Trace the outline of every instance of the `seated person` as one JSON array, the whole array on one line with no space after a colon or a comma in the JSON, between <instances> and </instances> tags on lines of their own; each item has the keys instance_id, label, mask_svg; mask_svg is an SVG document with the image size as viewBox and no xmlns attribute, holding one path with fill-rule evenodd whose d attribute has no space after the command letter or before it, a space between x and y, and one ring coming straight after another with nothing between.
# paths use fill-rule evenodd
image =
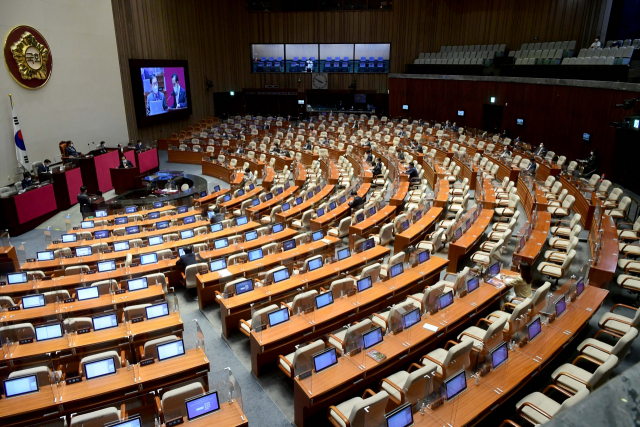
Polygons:
<instances>
[{"instance_id":1,"label":"seated person","mask_svg":"<svg viewBox=\"0 0 640 427\"><path fill-rule=\"evenodd\" d=\"M25 189L36 184L31 175L29 172L25 172L23 176L23 179L21 183L22 184L22 188Z\"/></svg>"},{"instance_id":2,"label":"seated person","mask_svg":"<svg viewBox=\"0 0 640 427\"><path fill-rule=\"evenodd\" d=\"M73 141L68 141L64 151L65 151L65 156L68 157L77 157L83 154L81 153L76 151L76 150L73 145Z\"/></svg>"},{"instance_id":3,"label":"seated person","mask_svg":"<svg viewBox=\"0 0 640 427\"><path fill-rule=\"evenodd\" d=\"M138 140L135 147L135 150L139 151L143 151L144 149L143 145L141 141L142 140Z\"/></svg>"},{"instance_id":4,"label":"seated person","mask_svg":"<svg viewBox=\"0 0 640 427\"><path fill-rule=\"evenodd\" d=\"M243 151L242 145L239 144L236 149L235 152L237 154L244 154L244 149Z\"/></svg>"},{"instance_id":5,"label":"seated person","mask_svg":"<svg viewBox=\"0 0 640 427\"><path fill-rule=\"evenodd\" d=\"M38 172L38 178L40 182L45 181L50 179L48 175L50 171L49 170L49 166L52 162L48 159L45 159L42 164L38 165L37 174Z\"/></svg>"},{"instance_id":6,"label":"seated person","mask_svg":"<svg viewBox=\"0 0 640 427\"><path fill-rule=\"evenodd\" d=\"M130 161L123 155L122 157L121 155L121 160L118 168L120 169L124 169L133 168L133 165L131 161Z\"/></svg>"},{"instance_id":7,"label":"seated person","mask_svg":"<svg viewBox=\"0 0 640 427\"><path fill-rule=\"evenodd\" d=\"M415 167L415 162L411 162L413 163L410 163L409 168L406 173L409 175L409 180L410 182L415 179L416 181L419 177L419 174L416 168Z\"/></svg>"},{"instance_id":8,"label":"seated person","mask_svg":"<svg viewBox=\"0 0 640 427\"><path fill-rule=\"evenodd\" d=\"M308 139L304 147L303 148L304 150L311 151L313 148L311 143Z\"/></svg>"},{"instance_id":9,"label":"seated person","mask_svg":"<svg viewBox=\"0 0 640 427\"><path fill-rule=\"evenodd\" d=\"M374 177L375 176L380 175L382 172L382 163L380 158L377 158L377 160L375 164L372 172Z\"/></svg>"},{"instance_id":10,"label":"seated person","mask_svg":"<svg viewBox=\"0 0 640 427\"><path fill-rule=\"evenodd\" d=\"M422 154L423 152L423 148L421 144L417 143L416 142L416 147L415 151L417 151L417 152Z\"/></svg>"},{"instance_id":11,"label":"seated person","mask_svg":"<svg viewBox=\"0 0 640 427\"><path fill-rule=\"evenodd\" d=\"M247 167L244 171L244 177L246 181L247 182L252 180L253 178L253 174L250 169L250 168Z\"/></svg>"},{"instance_id":12,"label":"seated person","mask_svg":"<svg viewBox=\"0 0 640 427\"><path fill-rule=\"evenodd\" d=\"M189 245L184 248L184 255L180 257L180 259L176 262L176 266L180 266L184 271L189 266L197 263L202 262L202 260L199 254L193 254L193 245Z\"/></svg>"},{"instance_id":13,"label":"seated person","mask_svg":"<svg viewBox=\"0 0 640 427\"><path fill-rule=\"evenodd\" d=\"M397 155L397 158L402 162L404 162L405 158L404 153L400 150Z\"/></svg>"},{"instance_id":14,"label":"seated person","mask_svg":"<svg viewBox=\"0 0 640 427\"><path fill-rule=\"evenodd\" d=\"M278 144L275 144L272 150L272 153L276 153L279 154L280 152L280 148L279 150Z\"/></svg>"},{"instance_id":15,"label":"seated person","mask_svg":"<svg viewBox=\"0 0 640 427\"><path fill-rule=\"evenodd\" d=\"M369 148L366 152L365 162L372 163L374 159L373 154L372 156L372 152Z\"/></svg>"},{"instance_id":16,"label":"seated person","mask_svg":"<svg viewBox=\"0 0 640 427\"><path fill-rule=\"evenodd\" d=\"M364 205L365 201L365 199L359 196L355 190L351 190L351 196L355 198L347 204L351 207L351 215L352 215L358 210L360 206Z\"/></svg>"}]
</instances>

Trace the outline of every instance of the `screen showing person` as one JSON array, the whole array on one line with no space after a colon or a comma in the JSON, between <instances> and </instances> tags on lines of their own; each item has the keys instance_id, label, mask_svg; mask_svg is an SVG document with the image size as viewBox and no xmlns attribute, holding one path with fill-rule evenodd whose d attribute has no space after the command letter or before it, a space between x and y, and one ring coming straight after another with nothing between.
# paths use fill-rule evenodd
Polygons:
<instances>
[{"instance_id":1,"label":"screen showing person","mask_svg":"<svg viewBox=\"0 0 640 427\"><path fill-rule=\"evenodd\" d=\"M98 272L102 273L103 272L115 271L116 268L116 264L115 260L109 260L105 261L99 262L97 264Z\"/></svg>"},{"instance_id":2,"label":"screen showing person","mask_svg":"<svg viewBox=\"0 0 640 427\"><path fill-rule=\"evenodd\" d=\"M559 299L555 301L555 307L556 317L558 317L564 313L566 309L566 301L564 295L562 295Z\"/></svg>"},{"instance_id":3,"label":"screen showing person","mask_svg":"<svg viewBox=\"0 0 640 427\"><path fill-rule=\"evenodd\" d=\"M380 343L383 339L381 327L377 327L367 332L362 335L363 339L364 347L365 350L370 348Z\"/></svg>"},{"instance_id":4,"label":"screen showing person","mask_svg":"<svg viewBox=\"0 0 640 427\"><path fill-rule=\"evenodd\" d=\"M408 427L414 425L413 419L411 402L404 405L384 415L387 421L387 427Z\"/></svg>"},{"instance_id":5,"label":"screen showing person","mask_svg":"<svg viewBox=\"0 0 640 427\"><path fill-rule=\"evenodd\" d=\"M320 231L313 232L312 237L312 241L315 242L324 238L324 236L322 230L318 230Z\"/></svg>"},{"instance_id":6,"label":"screen showing person","mask_svg":"<svg viewBox=\"0 0 640 427\"><path fill-rule=\"evenodd\" d=\"M249 261L253 261L264 258L263 257L263 253L261 248L259 248L248 252L248 257Z\"/></svg>"},{"instance_id":7,"label":"screen showing person","mask_svg":"<svg viewBox=\"0 0 640 427\"><path fill-rule=\"evenodd\" d=\"M508 351L507 342L503 342L490 351L490 357L491 361L492 369L495 369L508 360Z\"/></svg>"},{"instance_id":8,"label":"screen showing person","mask_svg":"<svg viewBox=\"0 0 640 427\"><path fill-rule=\"evenodd\" d=\"M148 288L148 284L146 276L142 278L135 279L127 281L127 286L129 291L135 291L144 289Z\"/></svg>"},{"instance_id":9,"label":"screen showing person","mask_svg":"<svg viewBox=\"0 0 640 427\"><path fill-rule=\"evenodd\" d=\"M439 298L439 306L441 310L444 309L452 304L454 299L453 297L453 293L454 292L450 291L448 292L440 295Z\"/></svg>"},{"instance_id":10,"label":"screen showing person","mask_svg":"<svg viewBox=\"0 0 640 427\"><path fill-rule=\"evenodd\" d=\"M163 239L162 236L151 236L153 237L149 237L148 242L149 246L159 245L163 243Z\"/></svg>"},{"instance_id":11,"label":"screen showing person","mask_svg":"<svg viewBox=\"0 0 640 427\"><path fill-rule=\"evenodd\" d=\"M67 243L76 242L77 240L77 238L76 234L64 234L60 237L62 237L62 241L63 243Z\"/></svg>"},{"instance_id":12,"label":"screen showing person","mask_svg":"<svg viewBox=\"0 0 640 427\"><path fill-rule=\"evenodd\" d=\"M52 339L61 338L63 334L62 327L61 323L52 323L54 324L36 326L35 329L36 337L36 341L44 341Z\"/></svg>"},{"instance_id":13,"label":"screen showing person","mask_svg":"<svg viewBox=\"0 0 640 427\"><path fill-rule=\"evenodd\" d=\"M317 308L319 309L324 307L333 303L333 295L331 291L327 291L318 295L315 297L316 303Z\"/></svg>"},{"instance_id":14,"label":"screen showing person","mask_svg":"<svg viewBox=\"0 0 640 427\"><path fill-rule=\"evenodd\" d=\"M357 281L357 288L358 292L362 292L372 287L372 283L371 276L367 276Z\"/></svg>"},{"instance_id":15,"label":"screen showing person","mask_svg":"<svg viewBox=\"0 0 640 427\"><path fill-rule=\"evenodd\" d=\"M112 312L111 314L96 316L92 318L93 330L96 331L112 328L114 328L118 326L116 314Z\"/></svg>"},{"instance_id":16,"label":"screen showing person","mask_svg":"<svg viewBox=\"0 0 640 427\"><path fill-rule=\"evenodd\" d=\"M147 317L148 321L149 320L161 317L169 316L168 303L164 303L156 304L145 308Z\"/></svg>"},{"instance_id":17,"label":"screen showing person","mask_svg":"<svg viewBox=\"0 0 640 427\"><path fill-rule=\"evenodd\" d=\"M45 307L46 303L44 295L40 294L36 295L26 296L22 298L22 308L25 309L40 307Z\"/></svg>"},{"instance_id":18,"label":"screen showing person","mask_svg":"<svg viewBox=\"0 0 640 427\"><path fill-rule=\"evenodd\" d=\"M336 350L334 347L330 347L322 351L314 354L313 353L312 357L316 374L328 368L337 364L337 359Z\"/></svg>"},{"instance_id":19,"label":"screen showing person","mask_svg":"<svg viewBox=\"0 0 640 427\"><path fill-rule=\"evenodd\" d=\"M403 264L404 263L400 262L391 267L390 272L390 277L393 278L403 273Z\"/></svg>"},{"instance_id":20,"label":"screen showing person","mask_svg":"<svg viewBox=\"0 0 640 427\"><path fill-rule=\"evenodd\" d=\"M152 116L169 112L179 109L187 108L188 105L185 76L185 72L183 67L145 67L140 70L144 94L146 98L146 112L147 116Z\"/></svg>"},{"instance_id":21,"label":"screen showing person","mask_svg":"<svg viewBox=\"0 0 640 427\"><path fill-rule=\"evenodd\" d=\"M27 283L27 273L22 272L24 273L11 273L7 274L7 280L9 285L16 284Z\"/></svg>"},{"instance_id":22,"label":"screen showing person","mask_svg":"<svg viewBox=\"0 0 640 427\"><path fill-rule=\"evenodd\" d=\"M86 288L80 288L76 289L76 293L78 301L82 301L86 300L99 298L99 291L98 287L90 287Z\"/></svg>"},{"instance_id":23,"label":"screen showing person","mask_svg":"<svg viewBox=\"0 0 640 427\"><path fill-rule=\"evenodd\" d=\"M37 252L37 260L40 261L46 261L53 260L54 258L54 252L52 251L40 251L42 252Z\"/></svg>"},{"instance_id":24,"label":"screen showing person","mask_svg":"<svg viewBox=\"0 0 640 427\"><path fill-rule=\"evenodd\" d=\"M82 221L81 224L81 228L84 229L94 228L94 221Z\"/></svg>"},{"instance_id":25,"label":"screen showing person","mask_svg":"<svg viewBox=\"0 0 640 427\"><path fill-rule=\"evenodd\" d=\"M421 317L420 312L418 308L416 308L405 314L403 315L404 327L406 329L407 329L419 322Z\"/></svg>"},{"instance_id":26,"label":"screen showing person","mask_svg":"<svg viewBox=\"0 0 640 427\"><path fill-rule=\"evenodd\" d=\"M527 328L529 341L531 341L537 337L541 332L541 321L539 316L527 324Z\"/></svg>"},{"instance_id":27,"label":"screen showing person","mask_svg":"<svg viewBox=\"0 0 640 427\"><path fill-rule=\"evenodd\" d=\"M113 357L109 357L104 359L93 362L85 363L83 365L83 370L85 373L87 380L89 380L108 375L115 374L116 370L114 362Z\"/></svg>"},{"instance_id":28,"label":"screen showing person","mask_svg":"<svg viewBox=\"0 0 640 427\"><path fill-rule=\"evenodd\" d=\"M204 394L189 398L185 400L187 412L187 417L189 421L209 414L219 410L220 409L217 391L211 391Z\"/></svg>"},{"instance_id":29,"label":"screen showing person","mask_svg":"<svg viewBox=\"0 0 640 427\"><path fill-rule=\"evenodd\" d=\"M17 377L5 379L3 383L4 387L5 397L8 398L35 392L39 391L37 379L37 375L27 375L25 376Z\"/></svg>"},{"instance_id":30,"label":"screen showing person","mask_svg":"<svg viewBox=\"0 0 640 427\"><path fill-rule=\"evenodd\" d=\"M97 239L105 239L109 237L109 231L107 230L100 230L94 232L94 238Z\"/></svg>"},{"instance_id":31,"label":"screen showing person","mask_svg":"<svg viewBox=\"0 0 640 427\"><path fill-rule=\"evenodd\" d=\"M285 306L285 308L270 312L268 315L269 323L269 327L273 327L289 320L289 308Z\"/></svg>"},{"instance_id":32,"label":"screen showing person","mask_svg":"<svg viewBox=\"0 0 640 427\"><path fill-rule=\"evenodd\" d=\"M467 386L465 370L463 370L446 380L445 381L446 399L448 400L452 399L461 393L466 390Z\"/></svg>"},{"instance_id":33,"label":"screen showing person","mask_svg":"<svg viewBox=\"0 0 640 427\"><path fill-rule=\"evenodd\" d=\"M185 354L184 344L182 339L178 339L170 342L158 345L157 348L158 359L160 362L169 359L180 356Z\"/></svg>"},{"instance_id":34,"label":"screen showing person","mask_svg":"<svg viewBox=\"0 0 640 427\"><path fill-rule=\"evenodd\" d=\"M478 289L479 285L479 278L477 277L472 277L468 278L466 283L467 287L467 292L470 293Z\"/></svg>"},{"instance_id":35,"label":"screen showing person","mask_svg":"<svg viewBox=\"0 0 640 427\"><path fill-rule=\"evenodd\" d=\"M210 262L210 271L213 272L221 270L226 268L226 259L222 258L220 259L214 260Z\"/></svg>"},{"instance_id":36,"label":"screen showing person","mask_svg":"<svg viewBox=\"0 0 640 427\"><path fill-rule=\"evenodd\" d=\"M289 272L287 268L283 268L273 273L273 279L274 283L278 283L285 280L289 279Z\"/></svg>"},{"instance_id":37,"label":"screen showing person","mask_svg":"<svg viewBox=\"0 0 640 427\"><path fill-rule=\"evenodd\" d=\"M235 284L234 283L235 291L236 295L240 295L253 290L254 288L252 279L248 279Z\"/></svg>"}]
</instances>

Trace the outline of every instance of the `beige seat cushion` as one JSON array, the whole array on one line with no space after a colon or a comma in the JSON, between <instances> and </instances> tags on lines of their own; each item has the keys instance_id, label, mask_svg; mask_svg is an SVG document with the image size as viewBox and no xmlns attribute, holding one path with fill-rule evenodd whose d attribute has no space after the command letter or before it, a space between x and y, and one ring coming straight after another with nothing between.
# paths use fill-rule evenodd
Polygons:
<instances>
[{"instance_id":1,"label":"beige seat cushion","mask_svg":"<svg viewBox=\"0 0 640 427\"><path fill-rule=\"evenodd\" d=\"M562 270L560 266L551 263L545 262L544 262L539 265L539 271L544 274L550 274L556 276L561 276L562 274Z\"/></svg>"},{"instance_id":2,"label":"beige seat cushion","mask_svg":"<svg viewBox=\"0 0 640 427\"><path fill-rule=\"evenodd\" d=\"M635 255L640 255L640 245L633 245L624 243L620 243L622 244L619 244L619 251L621 251L625 253L629 253Z\"/></svg>"},{"instance_id":3,"label":"beige seat cushion","mask_svg":"<svg viewBox=\"0 0 640 427\"><path fill-rule=\"evenodd\" d=\"M345 417L349 418L352 410L355 405L363 400L361 397L356 397L339 404L335 406ZM338 423L342 427L346 427L346 425L342 419L342 418L337 415L334 410L330 410L330 415L334 421Z\"/></svg>"},{"instance_id":4,"label":"beige seat cushion","mask_svg":"<svg viewBox=\"0 0 640 427\"><path fill-rule=\"evenodd\" d=\"M552 378L557 379L557 383L568 390L572 390L576 392L585 387L585 385L565 375L563 375L557 378L560 373L564 372L569 374L586 382L591 378L592 374L589 372L572 364L567 364L562 365L553 372Z\"/></svg>"},{"instance_id":5,"label":"beige seat cushion","mask_svg":"<svg viewBox=\"0 0 640 427\"><path fill-rule=\"evenodd\" d=\"M290 366L280 359L279 358L279 362L282 367L288 372L291 374ZM284 356L286 360L288 360L292 365L295 352Z\"/></svg>"},{"instance_id":6,"label":"beige seat cushion","mask_svg":"<svg viewBox=\"0 0 640 427\"><path fill-rule=\"evenodd\" d=\"M601 348L609 352L613 351L613 346L598 340L592 338L588 338L579 344L577 348L582 354L586 355L604 363L609 356L609 354L597 349ZM588 344L592 344L598 348L587 346Z\"/></svg>"},{"instance_id":7,"label":"beige seat cushion","mask_svg":"<svg viewBox=\"0 0 640 427\"><path fill-rule=\"evenodd\" d=\"M483 349L483 343L480 341L470 337L466 335L462 336L458 336L458 341L462 342L463 341L473 341L473 346L475 350L482 351ZM476 326L471 326L464 331L476 337L480 338L484 337L486 331L483 329Z\"/></svg>"},{"instance_id":8,"label":"beige seat cushion","mask_svg":"<svg viewBox=\"0 0 640 427\"><path fill-rule=\"evenodd\" d=\"M629 317L619 315L614 313L606 312L601 317L598 322L599 327L608 329L613 330L621 334L625 334L631 326L615 321L616 320L606 322L605 326L605 321L610 318L622 320L626 322L632 323L632 319L628 318Z\"/></svg>"},{"instance_id":9,"label":"beige seat cushion","mask_svg":"<svg viewBox=\"0 0 640 427\"><path fill-rule=\"evenodd\" d=\"M517 403L516 407L520 407L524 403L528 402L532 404L543 411L552 416L559 411L561 405L552 399L539 392L534 392ZM539 412L530 407L526 406L522 408L522 413L532 420L539 424L543 424L549 421L549 419Z\"/></svg>"},{"instance_id":10,"label":"beige seat cushion","mask_svg":"<svg viewBox=\"0 0 640 427\"><path fill-rule=\"evenodd\" d=\"M387 377L387 381L388 380L402 389L406 381L410 374L405 371L401 371ZM381 382L381 388L386 391L397 400L401 400L401 396L399 392L394 388L389 385L385 382Z\"/></svg>"},{"instance_id":11,"label":"beige seat cushion","mask_svg":"<svg viewBox=\"0 0 640 427\"><path fill-rule=\"evenodd\" d=\"M444 363L448 353L448 351L442 348L439 348L429 353L428 352L428 356L442 363ZM436 365L437 367L437 372L440 376L444 375L442 369L440 365ZM423 367L434 363L425 358L423 361Z\"/></svg>"}]
</instances>

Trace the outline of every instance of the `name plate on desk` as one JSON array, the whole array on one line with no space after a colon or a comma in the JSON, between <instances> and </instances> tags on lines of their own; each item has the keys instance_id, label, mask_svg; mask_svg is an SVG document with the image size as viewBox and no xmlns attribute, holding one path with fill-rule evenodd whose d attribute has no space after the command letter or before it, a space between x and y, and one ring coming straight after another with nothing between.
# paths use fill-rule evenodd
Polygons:
<instances>
[{"instance_id":1,"label":"name plate on desk","mask_svg":"<svg viewBox=\"0 0 640 427\"><path fill-rule=\"evenodd\" d=\"M94 270L89 270L85 273L88 274L94 274L97 272Z\"/></svg>"},{"instance_id":2,"label":"name plate on desk","mask_svg":"<svg viewBox=\"0 0 640 427\"><path fill-rule=\"evenodd\" d=\"M19 344L24 344L31 343L33 342L33 338L28 338L30 339L24 339L19 341Z\"/></svg>"},{"instance_id":3,"label":"name plate on desk","mask_svg":"<svg viewBox=\"0 0 640 427\"><path fill-rule=\"evenodd\" d=\"M73 227L73 230L79 230L79 227Z\"/></svg>"},{"instance_id":4,"label":"name plate on desk","mask_svg":"<svg viewBox=\"0 0 640 427\"><path fill-rule=\"evenodd\" d=\"M113 251L109 250L105 250L104 249L103 254L111 253Z\"/></svg>"},{"instance_id":5,"label":"name plate on desk","mask_svg":"<svg viewBox=\"0 0 640 427\"><path fill-rule=\"evenodd\" d=\"M75 302L75 299L73 298L69 298L67 299L66 300L65 298L64 303L71 303Z\"/></svg>"},{"instance_id":6,"label":"name plate on desk","mask_svg":"<svg viewBox=\"0 0 640 427\"><path fill-rule=\"evenodd\" d=\"M146 366L154 363L155 361L155 359L151 358L152 359L147 359L140 361L140 366Z\"/></svg>"},{"instance_id":7,"label":"name plate on desk","mask_svg":"<svg viewBox=\"0 0 640 427\"><path fill-rule=\"evenodd\" d=\"M37 260L33 258L28 258L27 257L26 262L34 262Z\"/></svg>"},{"instance_id":8,"label":"name plate on desk","mask_svg":"<svg viewBox=\"0 0 640 427\"><path fill-rule=\"evenodd\" d=\"M70 385L72 384L81 382L81 377L76 377L72 378L66 379L66 385Z\"/></svg>"},{"instance_id":9,"label":"name plate on desk","mask_svg":"<svg viewBox=\"0 0 640 427\"><path fill-rule=\"evenodd\" d=\"M139 266L139 263L131 263L130 267L133 267L131 268Z\"/></svg>"},{"instance_id":10,"label":"name plate on desk","mask_svg":"<svg viewBox=\"0 0 640 427\"><path fill-rule=\"evenodd\" d=\"M69 255L65 256L65 258L70 259L70 258L74 258L74 256L72 255Z\"/></svg>"},{"instance_id":11,"label":"name plate on desk","mask_svg":"<svg viewBox=\"0 0 640 427\"><path fill-rule=\"evenodd\" d=\"M307 378L311 376L311 371L307 371L307 372L302 373L299 375L299 379L302 379L300 380Z\"/></svg>"},{"instance_id":12,"label":"name plate on desk","mask_svg":"<svg viewBox=\"0 0 640 427\"><path fill-rule=\"evenodd\" d=\"M166 422L166 426L169 427L170 427L182 424L184 423L184 419L182 417L180 418Z\"/></svg>"},{"instance_id":13,"label":"name plate on desk","mask_svg":"<svg viewBox=\"0 0 640 427\"><path fill-rule=\"evenodd\" d=\"M84 329L80 329L75 332L79 335L82 334L90 333L88 332L90 332L90 328L82 328Z\"/></svg>"},{"instance_id":14,"label":"name plate on desk","mask_svg":"<svg viewBox=\"0 0 640 427\"><path fill-rule=\"evenodd\" d=\"M117 295L125 293L127 291L124 289L118 289L120 290L116 290L115 293Z\"/></svg>"},{"instance_id":15,"label":"name plate on desk","mask_svg":"<svg viewBox=\"0 0 640 427\"><path fill-rule=\"evenodd\" d=\"M256 333L257 332L260 332L264 330L266 330L266 325L261 325L263 326L259 326L254 329Z\"/></svg>"},{"instance_id":16,"label":"name plate on desk","mask_svg":"<svg viewBox=\"0 0 640 427\"><path fill-rule=\"evenodd\" d=\"M143 321L144 319L143 317L140 317L132 319L132 323L138 323Z\"/></svg>"},{"instance_id":17,"label":"name plate on desk","mask_svg":"<svg viewBox=\"0 0 640 427\"><path fill-rule=\"evenodd\" d=\"M8 311L17 311L21 309L21 307L19 306L13 306L15 307L10 307L9 306Z\"/></svg>"},{"instance_id":18,"label":"name plate on desk","mask_svg":"<svg viewBox=\"0 0 640 427\"><path fill-rule=\"evenodd\" d=\"M52 243L55 244L59 244L62 243L58 240L53 240Z\"/></svg>"}]
</instances>

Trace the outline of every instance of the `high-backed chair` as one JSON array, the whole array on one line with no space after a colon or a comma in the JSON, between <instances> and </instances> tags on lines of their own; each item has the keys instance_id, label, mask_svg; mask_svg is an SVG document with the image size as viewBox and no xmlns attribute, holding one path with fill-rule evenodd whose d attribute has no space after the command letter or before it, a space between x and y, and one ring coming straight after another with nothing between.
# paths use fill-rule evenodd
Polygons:
<instances>
[{"instance_id":1,"label":"high-backed chair","mask_svg":"<svg viewBox=\"0 0 640 427\"><path fill-rule=\"evenodd\" d=\"M102 427L105 425L120 421L121 419L121 411L114 407L109 407L87 413L75 415L72 416L70 426L73 427Z\"/></svg>"},{"instance_id":2,"label":"high-backed chair","mask_svg":"<svg viewBox=\"0 0 640 427\"><path fill-rule=\"evenodd\" d=\"M503 341L503 334L504 328L507 322L507 318L501 318L493 322L490 322L483 318L477 322L476 326L472 326L464 330L458 337L458 341L463 342L468 341L472 341L473 350L481 354L485 354L499 343ZM486 330L478 326L482 323L484 323L489 325Z\"/></svg>"},{"instance_id":3,"label":"high-backed chair","mask_svg":"<svg viewBox=\"0 0 640 427\"><path fill-rule=\"evenodd\" d=\"M326 346L323 340L317 340L304 346L299 347L296 351L285 356L279 355L279 361L278 368L289 378L293 378L296 374L295 370L297 359L301 356L307 358L310 362L312 355L325 349Z\"/></svg>"},{"instance_id":4,"label":"high-backed chair","mask_svg":"<svg viewBox=\"0 0 640 427\"><path fill-rule=\"evenodd\" d=\"M550 261L541 262L538 266L538 271L541 273L556 279L556 283L561 278L565 276L576 254L576 250L570 250L564 259L561 265L556 264Z\"/></svg>"},{"instance_id":5,"label":"high-backed chair","mask_svg":"<svg viewBox=\"0 0 640 427\"><path fill-rule=\"evenodd\" d=\"M436 375L442 378L447 378L458 370L462 366L467 367L471 366L470 358L469 354L472 348L473 342L469 340L461 343L457 343L454 341L449 341L444 348L440 348L433 351L422 357L420 361L425 366L430 362L437 365ZM449 344L453 344L450 348L446 349Z\"/></svg>"},{"instance_id":6,"label":"high-backed chair","mask_svg":"<svg viewBox=\"0 0 640 427\"><path fill-rule=\"evenodd\" d=\"M437 369L437 364L429 362L425 367L414 363L410 366L408 371L400 371L392 375L381 380L380 384L380 388L389 394L389 399L396 405L401 405L405 403L410 403L413 405L423 398L431 394L430 378Z\"/></svg>"},{"instance_id":7,"label":"high-backed chair","mask_svg":"<svg viewBox=\"0 0 640 427\"><path fill-rule=\"evenodd\" d=\"M345 345L344 341L347 336L357 332L357 333L362 334L368 331L374 326L373 322L369 319L365 319L361 321L353 324L347 328L346 327L336 332L329 334L328 339L329 344L336 348L338 354L342 354Z\"/></svg>"},{"instance_id":8,"label":"high-backed chair","mask_svg":"<svg viewBox=\"0 0 640 427\"><path fill-rule=\"evenodd\" d=\"M619 361L618 357L610 354L604 363L594 362L582 354L576 358L572 364L564 364L555 370L551 376L554 384L566 390L570 393L575 394L585 388L590 392L596 389L606 382L614 368L618 365ZM574 364L580 360L585 360L596 364L599 367L592 373Z\"/></svg>"},{"instance_id":9,"label":"high-backed chair","mask_svg":"<svg viewBox=\"0 0 640 427\"><path fill-rule=\"evenodd\" d=\"M141 358L146 359L151 358L158 359L157 346L165 343L177 340L179 338L175 335L169 335L162 337L153 339L146 342L139 348Z\"/></svg>"},{"instance_id":10,"label":"high-backed chair","mask_svg":"<svg viewBox=\"0 0 640 427\"><path fill-rule=\"evenodd\" d=\"M616 304L610 311L603 314L598 321L598 325L600 328L605 330L620 337L627 333L632 328L638 329L640 326L640 310L634 307L622 304ZM633 317L629 317L624 315L615 313L615 311L620 308L624 308L633 311Z\"/></svg>"},{"instance_id":11,"label":"high-backed chair","mask_svg":"<svg viewBox=\"0 0 640 427\"><path fill-rule=\"evenodd\" d=\"M197 381L192 383L166 392L162 395L159 406L161 410L161 414L164 418L166 414L171 414L171 419L187 416L186 409L185 400L205 393L205 390L200 382ZM170 420L165 419L165 422Z\"/></svg>"},{"instance_id":12,"label":"high-backed chair","mask_svg":"<svg viewBox=\"0 0 640 427\"><path fill-rule=\"evenodd\" d=\"M83 370L85 364L104 359L111 358L113 359L114 366L116 370L122 368L122 361L117 351L111 350L100 353L87 356L81 359L79 366L79 371L80 375L86 378L86 374Z\"/></svg>"},{"instance_id":13,"label":"high-backed chair","mask_svg":"<svg viewBox=\"0 0 640 427\"><path fill-rule=\"evenodd\" d=\"M516 305L512 303L505 303L501 309L491 313L486 317L490 321L494 321L494 319L508 319L503 333L509 337L517 331L519 326L523 326L518 324L518 318L527 313L530 309L532 301L529 297ZM512 309L511 313L505 311L505 308L510 308Z\"/></svg>"},{"instance_id":14,"label":"high-backed chair","mask_svg":"<svg viewBox=\"0 0 640 427\"><path fill-rule=\"evenodd\" d=\"M553 386L548 386L543 393L535 392L520 400L516 405L517 411L519 416L528 421L534 425L539 425L544 424L561 412L572 407L589 395L589 391L585 388L578 391L575 395ZM546 395L547 392L553 390L558 391L568 398L561 404Z\"/></svg>"},{"instance_id":15,"label":"high-backed chair","mask_svg":"<svg viewBox=\"0 0 640 427\"><path fill-rule=\"evenodd\" d=\"M184 273L182 273L182 277L184 286L188 289L193 288L197 286L196 276L199 271L207 271L208 269L207 263L198 263L187 266Z\"/></svg>"},{"instance_id":16,"label":"high-backed chair","mask_svg":"<svg viewBox=\"0 0 640 427\"><path fill-rule=\"evenodd\" d=\"M385 391L381 391L377 393L367 388L362 397L355 397L339 404L336 406L330 406L328 412L328 417L331 424L335 427L368 427L368 420L374 420L379 421L384 419L385 409L389 399L389 394Z\"/></svg>"},{"instance_id":17,"label":"high-backed chair","mask_svg":"<svg viewBox=\"0 0 640 427\"><path fill-rule=\"evenodd\" d=\"M31 323L20 323L16 324L10 325L0 327L0 338L4 344L7 340L8 341L15 343L21 340L26 339L31 339L35 340L35 329Z\"/></svg>"}]
</instances>

